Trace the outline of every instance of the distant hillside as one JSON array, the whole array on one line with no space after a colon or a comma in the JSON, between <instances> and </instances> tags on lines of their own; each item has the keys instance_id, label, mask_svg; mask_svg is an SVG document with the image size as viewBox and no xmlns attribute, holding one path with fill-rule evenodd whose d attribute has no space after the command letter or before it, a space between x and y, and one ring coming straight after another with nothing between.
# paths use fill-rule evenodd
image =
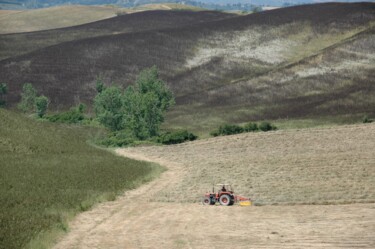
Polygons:
<instances>
[{"instance_id":1,"label":"distant hillside","mask_svg":"<svg viewBox=\"0 0 375 249\"><path fill-rule=\"evenodd\" d=\"M190 11L148 11L131 14L127 14L112 18L91 23L62 29L50 30L45 31L15 34L0 35L0 59L3 59L23 54L42 48L68 41L100 36L136 32L155 30L184 26L189 26L193 24L224 19L232 17L235 15L225 13L209 11L194 12Z\"/></svg>"},{"instance_id":2,"label":"distant hillside","mask_svg":"<svg viewBox=\"0 0 375 249\"><path fill-rule=\"evenodd\" d=\"M28 10L20 12L11 13L7 15L0 15L0 34L11 33L27 32L51 29L73 26L100 20L116 16L116 13L120 11L126 11L118 8L110 7L90 6L68 5L66 6L62 6L42 9Z\"/></svg>"},{"instance_id":3,"label":"distant hillside","mask_svg":"<svg viewBox=\"0 0 375 249\"><path fill-rule=\"evenodd\" d=\"M82 101L90 104L95 93L95 82L98 75L103 76L108 85L112 82L125 86L133 82L138 72L145 67L156 65L160 68L162 77L166 80L176 95L177 105L168 118L168 127L188 126L194 129L210 129L219 123L230 122L243 122L251 120L346 115L367 113L375 109L373 85L374 59L375 49L373 33L373 24L375 20L375 4L368 3L348 4L326 4L308 5L279 9L243 16L238 16L216 21L204 22L182 27L102 36L62 43L16 57L9 58L0 62L0 76L3 81L9 83L9 102L16 103L19 99L20 90L24 82L31 82L42 92L51 98L51 107L61 110ZM362 93L366 93L367 99L362 99Z\"/></svg>"},{"instance_id":4,"label":"distant hillside","mask_svg":"<svg viewBox=\"0 0 375 249\"><path fill-rule=\"evenodd\" d=\"M132 9L137 10L198 10L202 10L204 9L195 6L183 4L173 3L159 3L157 4L148 4L137 6Z\"/></svg>"}]
</instances>

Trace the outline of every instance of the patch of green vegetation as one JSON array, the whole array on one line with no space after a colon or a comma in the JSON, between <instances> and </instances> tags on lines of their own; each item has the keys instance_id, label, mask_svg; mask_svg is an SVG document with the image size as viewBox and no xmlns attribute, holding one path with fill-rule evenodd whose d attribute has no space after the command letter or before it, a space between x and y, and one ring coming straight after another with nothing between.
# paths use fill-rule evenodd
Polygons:
<instances>
[{"instance_id":1,"label":"patch of green vegetation","mask_svg":"<svg viewBox=\"0 0 375 249\"><path fill-rule=\"evenodd\" d=\"M261 131L265 132L275 130L277 130L277 127L269 122L264 121L259 124L259 125L251 122L244 125L243 127L239 125L228 124L220 126L218 129L211 132L210 135L215 137L217 136L221 136L238 134L246 132L252 132Z\"/></svg>"},{"instance_id":2,"label":"patch of green vegetation","mask_svg":"<svg viewBox=\"0 0 375 249\"><path fill-rule=\"evenodd\" d=\"M362 120L363 123L372 123L373 121L373 119L371 119L366 115L365 115Z\"/></svg>"},{"instance_id":3,"label":"patch of green vegetation","mask_svg":"<svg viewBox=\"0 0 375 249\"><path fill-rule=\"evenodd\" d=\"M4 95L6 95L8 91L8 88L6 84L4 83L0 83L0 107L2 107L6 105L6 101L4 99Z\"/></svg>"},{"instance_id":4,"label":"patch of green vegetation","mask_svg":"<svg viewBox=\"0 0 375 249\"><path fill-rule=\"evenodd\" d=\"M79 126L67 126L63 124L54 124L47 122L40 122L0 108L0 161L0 249L25 248L31 240L35 249L49 243L42 240L54 241L56 235L67 230L67 221L77 213L88 209L94 204L101 201L114 200L116 195L128 189L132 189L155 177L162 171L161 167L149 163L141 162L115 156L108 151L99 149L89 145L86 141L98 135L101 131L94 128Z\"/></svg>"},{"instance_id":5,"label":"patch of green vegetation","mask_svg":"<svg viewBox=\"0 0 375 249\"><path fill-rule=\"evenodd\" d=\"M157 139L158 142L160 143L169 145L170 144L175 144L182 143L186 141L193 141L197 139L198 137L192 133L191 133L186 130L179 130L181 131L167 132L165 133L160 135Z\"/></svg>"},{"instance_id":6,"label":"patch of green vegetation","mask_svg":"<svg viewBox=\"0 0 375 249\"><path fill-rule=\"evenodd\" d=\"M81 104L76 107L71 108L69 111L63 112L48 116L45 118L52 122L64 123L75 124L82 123L85 119L84 110L85 112L86 106L83 104Z\"/></svg>"}]
</instances>

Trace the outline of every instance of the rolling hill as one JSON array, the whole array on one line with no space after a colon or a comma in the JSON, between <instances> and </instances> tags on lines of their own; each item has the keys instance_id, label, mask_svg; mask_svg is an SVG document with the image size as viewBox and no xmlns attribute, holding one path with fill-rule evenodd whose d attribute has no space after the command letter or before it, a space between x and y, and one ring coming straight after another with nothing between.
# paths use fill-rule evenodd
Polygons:
<instances>
[{"instance_id":1,"label":"rolling hill","mask_svg":"<svg viewBox=\"0 0 375 249\"><path fill-rule=\"evenodd\" d=\"M0 62L0 78L9 84L9 102L14 105L19 99L19 94L23 83L32 82L40 92L51 98L51 106L56 109L64 109L81 101L90 104L95 93L95 81L100 74L108 84L113 82L124 87L132 83L141 69L155 65L159 66L162 78L166 80L176 96L177 105L168 117L167 128L189 127L194 130L208 130L220 123L229 122L245 122L250 120L319 117L330 117L368 113L374 114L375 107L373 86L374 58L374 37L375 3L342 4L338 3L327 4L305 5L268 11L244 16L234 16L220 20L203 21L196 24L186 22L178 27L168 26L147 30L124 32L64 42L27 53L5 59ZM202 12L173 12L177 19L170 19L171 23L178 20L179 15L201 15ZM165 12L144 12L144 22L154 15ZM64 36L70 29L53 30L57 36ZM118 19L110 19L101 22L111 22ZM29 33L37 37L39 33Z\"/></svg>"},{"instance_id":2,"label":"rolling hill","mask_svg":"<svg viewBox=\"0 0 375 249\"><path fill-rule=\"evenodd\" d=\"M147 31L178 27L199 23L218 20L233 17L231 14L209 11L194 12L190 11L147 11L130 14L122 15L113 18L67 28L35 32L16 34L10 34L0 35L0 42L1 46L0 55L0 59L3 59L23 54L39 49L65 42L87 38L109 35Z\"/></svg>"},{"instance_id":3,"label":"rolling hill","mask_svg":"<svg viewBox=\"0 0 375 249\"><path fill-rule=\"evenodd\" d=\"M116 16L116 12L125 11L125 9L114 7L93 6L69 5L61 6L48 8L25 10L6 15L0 15L0 34L26 32L28 32L51 29L66 27L88 23Z\"/></svg>"}]
</instances>

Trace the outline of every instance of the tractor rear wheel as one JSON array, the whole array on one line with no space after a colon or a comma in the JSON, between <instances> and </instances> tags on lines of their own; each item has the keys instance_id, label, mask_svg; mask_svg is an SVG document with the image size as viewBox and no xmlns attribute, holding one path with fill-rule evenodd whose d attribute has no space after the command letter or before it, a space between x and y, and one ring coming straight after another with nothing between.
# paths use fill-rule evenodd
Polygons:
<instances>
[{"instance_id":1,"label":"tractor rear wheel","mask_svg":"<svg viewBox=\"0 0 375 249\"><path fill-rule=\"evenodd\" d=\"M225 194L224 193L221 197L220 195L219 202L220 204L224 206L229 206L231 202L231 197L229 195Z\"/></svg>"}]
</instances>

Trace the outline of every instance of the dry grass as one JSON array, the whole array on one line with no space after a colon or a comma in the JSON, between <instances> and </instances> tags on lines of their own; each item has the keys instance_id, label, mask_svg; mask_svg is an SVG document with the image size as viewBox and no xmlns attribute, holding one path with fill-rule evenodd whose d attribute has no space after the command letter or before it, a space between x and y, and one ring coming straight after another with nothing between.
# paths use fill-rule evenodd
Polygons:
<instances>
[{"instance_id":1,"label":"dry grass","mask_svg":"<svg viewBox=\"0 0 375 249\"><path fill-rule=\"evenodd\" d=\"M141 11L150 10L191 10L195 11L204 10L201 8L189 5L173 3L160 3L158 4L149 4L141 5L137 7L134 8L134 10L143 10Z\"/></svg>"},{"instance_id":2,"label":"dry grass","mask_svg":"<svg viewBox=\"0 0 375 249\"><path fill-rule=\"evenodd\" d=\"M184 176L179 183L171 185L156 194L153 198L162 201L168 201L187 202L198 201L201 194L210 189L212 182L228 182L234 185L237 193L252 197L256 204L326 204L375 202L375 173L374 169L375 157L373 150L375 146L375 124L344 126L335 128L309 129L246 134L208 139L174 146L145 147L125 149L127 152L141 154L156 161L161 159L180 165Z\"/></svg>"},{"instance_id":3,"label":"dry grass","mask_svg":"<svg viewBox=\"0 0 375 249\"><path fill-rule=\"evenodd\" d=\"M75 5L73 6L63 6L32 10L20 11L5 15L0 15L0 34L13 33L38 31L72 26L96 21L116 16L117 11L123 11L125 10L113 7L87 6L79 6Z\"/></svg>"},{"instance_id":4,"label":"dry grass","mask_svg":"<svg viewBox=\"0 0 375 249\"><path fill-rule=\"evenodd\" d=\"M71 232L59 241L54 249L125 248L211 248L217 246L223 248L374 248L375 242L373 235L375 230L374 213L374 203L342 205L309 205L245 207L204 206L196 203L186 203L196 201L203 192L210 188L211 181L230 181L235 184L239 193L248 194L259 204L276 203L284 204L309 203L374 202L374 169L375 157L373 153L375 129L375 124L357 126L251 134L203 140L180 145L152 147L117 149L118 154L139 160L154 161L165 166L169 169L154 181L126 193L114 202L101 204L90 211L80 215L70 224Z\"/></svg>"}]
</instances>

